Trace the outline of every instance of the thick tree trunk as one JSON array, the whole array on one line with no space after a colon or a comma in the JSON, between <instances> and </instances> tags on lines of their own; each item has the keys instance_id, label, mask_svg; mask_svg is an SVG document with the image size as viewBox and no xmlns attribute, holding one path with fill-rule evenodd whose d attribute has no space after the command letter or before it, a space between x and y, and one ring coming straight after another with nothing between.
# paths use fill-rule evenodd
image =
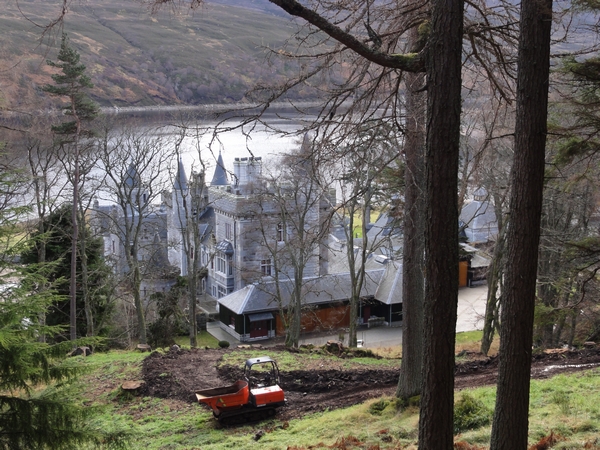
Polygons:
<instances>
[{"instance_id":1,"label":"thick tree trunk","mask_svg":"<svg viewBox=\"0 0 600 450\"><path fill-rule=\"evenodd\" d=\"M433 1L431 21L432 25L427 52L427 78L428 112L426 155L426 232L425 237L426 259L426 290L424 306L424 343L423 376L419 429L419 450L449 450L453 448L454 357L458 288L458 210L457 206L461 97L461 66L463 23L463 1L459 0Z\"/></svg>"},{"instance_id":2,"label":"thick tree trunk","mask_svg":"<svg viewBox=\"0 0 600 450\"><path fill-rule=\"evenodd\" d=\"M523 0L521 4L521 17L518 61L519 65L517 81L517 107L515 133L515 154L512 172L510 210L507 237L507 260L501 316L502 322L500 339L498 387L491 439L491 450L523 450L527 448L529 396L533 323L543 185L547 118L549 65L552 0Z\"/></svg>"},{"instance_id":3,"label":"thick tree trunk","mask_svg":"<svg viewBox=\"0 0 600 450\"><path fill-rule=\"evenodd\" d=\"M424 74L406 74L407 93L406 98L406 134L404 147L406 168L405 175L405 203L403 261L403 285L402 360L396 396L405 400L421 393L422 378L421 374L423 350L424 246L422 232L424 224L422 203L423 199L423 189L425 133L425 94L419 91L425 81Z\"/></svg>"}]
</instances>

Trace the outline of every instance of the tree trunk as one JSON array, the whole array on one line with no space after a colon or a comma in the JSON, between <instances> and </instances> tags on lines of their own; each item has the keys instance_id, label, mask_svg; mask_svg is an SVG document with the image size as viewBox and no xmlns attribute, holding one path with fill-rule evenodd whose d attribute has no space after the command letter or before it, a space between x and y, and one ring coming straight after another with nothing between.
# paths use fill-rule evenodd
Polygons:
<instances>
[{"instance_id":1,"label":"tree trunk","mask_svg":"<svg viewBox=\"0 0 600 450\"><path fill-rule=\"evenodd\" d=\"M493 341L496 329L498 328L499 316L499 307L500 299L498 296L498 290L500 290L500 297L502 292L501 283L502 285L502 264L504 259L505 245L505 235L504 228L500 228L497 240L496 241L492 263L487 275L488 285L488 290L482 338L480 352L487 356Z\"/></svg>"},{"instance_id":2,"label":"tree trunk","mask_svg":"<svg viewBox=\"0 0 600 450\"><path fill-rule=\"evenodd\" d=\"M133 290L134 302L136 310L137 319L139 336L139 344L147 344L147 340L146 325L145 318L144 307L140 292L141 278L140 270L137 264L133 268ZM133 260L137 263L137 254L133 255Z\"/></svg>"},{"instance_id":3,"label":"tree trunk","mask_svg":"<svg viewBox=\"0 0 600 450\"><path fill-rule=\"evenodd\" d=\"M365 282L366 270L365 264L369 250L370 243L368 239L367 230L370 219L368 211L370 210L371 202L371 196L368 190L364 197L364 202L361 208L361 213L363 218L361 226L362 237L359 248L360 260L358 261L354 252L355 244L353 229L354 229L354 222L353 218L356 212L355 203L350 210L350 219L349 228L347 236L347 254L350 272L351 290L349 326L348 347L356 348L358 340L357 335L357 314L360 303L362 289Z\"/></svg>"},{"instance_id":4,"label":"tree trunk","mask_svg":"<svg viewBox=\"0 0 600 450\"><path fill-rule=\"evenodd\" d=\"M422 232L424 224L422 202L425 135L425 102L424 93L419 92L425 81L424 74L406 74L407 93L406 98L406 132L404 149L405 157L405 212L404 223L402 304L403 308L402 360L396 396L404 400L420 394L422 381L421 375L423 347L424 255L424 247ZM412 33L417 35L417 29Z\"/></svg>"},{"instance_id":5,"label":"tree trunk","mask_svg":"<svg viewBox=\"0 0 600 450\"><path fill-rule=\"evenodd\" d=\"M200 281L200 269L199 265L200 261L200 250L201 245L199 233L199 225L197 221L197 215L189 218L189 209L184 195L183 205L185 209L186 219L186 224L192 223L192 230L187 229L183 230L182 236L183 240L183 248L186 254L188 273L187 271L188 280L187 293L188 293L189 325L189 339L191 348L196 348L198 344L197 341L198 330L197 321L197 302L198 284ZM192 199L192 205L199 203L197 199Z\"/></svg>"},{"instance_id":6,"label":"tree trunk","mask_svg":"<svg viewBox=\"0 0 600 450\"><path fill-rule=\"evenodd\" d=\"M351 290L349 306L350 311L348 340L348 347L357 347L357 311L359 306L360 296L360 288L357 292L357 286L356 255L354 252L354 219L356 211L356 202L353 200L348 211L349 222L346 236L347 246L346 246L348 265L350 273L350 278ZM363 227L365 219L363 216ZM362 249L364 249L364 243L363 241Z\"/></svg>"},{"instance_id":7,"label":"tree trunk","mask_svg":"<svg viewBox=\"0 0 600 450\"><path fill-rule=\"evenodd\" d=\"M426 161L426 226L425 230L426 266L426 290L424 306L424 334L423 378L419 427L419 450L449 450L453 448L454 355L458 293L458 210L457 206L461 95L461 70L463 19L463 0L433 1L431 33L427 51L427 91L428 95Z\"/></svg>"},{"instance_id":8,"label":"tree trunk","mask_svg":"<svg viewBox=\"0 0 600 450\"><path fill-rule=\"evenodd\" d=\"M77 215L79 195L79 151L78 136L80 128L80 123L76 115L77 123L77 133L75 137L74 148L75 153L74 158L73 191L73 203L71 216L73 229L72 234L70 284L69 294L70 296L70 341L75 342L77 338L76 323L76 300L77 296L76 292L77 280L77 260L78 238L78 224Z\"/></svg>"},{"instance_id":9,"label":"tree trunk","mask_svg":"<svg viewBox=\"0 0 600 450\"><path fill-rule=\"evenodd\" d=\"M197 315L196 299L197 287L197 274L198 270L195 266L198 260L193 260L188 267L192 275L189 279L188 291L189 321L189 328L190 348L197 348L197 336L198 332L196 315Z\"/></svg>"},{"instance_id":10,"label":"tree trunk","mask_svg":"<svg viewBox=\"0 0 600 450\"><path fill-rule=\"evenodd\" d=\"M95 335L94 319L89 281L89 268L87 254L87 230L85 226L85 218L81 219L82 215L78 214L80 237L79 241L80 249L81 281L81 288L84 304L84 311L86 319L86 336L90 337Z\"/></svg>"},{"instance_id":11,"label":"tree trunk","mask_svg":"<svg viewBox=\"0 0 600 450\"><path fill-rule=\"evenodd\" d=\"M521 13L517 84L517 106L515 132L515 154L512 172L510 210L507 237L507 260L501 316L502 322L500 341L498 385L491 439L491 450L523 450L527 448L529 395L534 308L542 200L547 119L549 64L552 0L522 0Z\"/></svg>"}]
</instances>

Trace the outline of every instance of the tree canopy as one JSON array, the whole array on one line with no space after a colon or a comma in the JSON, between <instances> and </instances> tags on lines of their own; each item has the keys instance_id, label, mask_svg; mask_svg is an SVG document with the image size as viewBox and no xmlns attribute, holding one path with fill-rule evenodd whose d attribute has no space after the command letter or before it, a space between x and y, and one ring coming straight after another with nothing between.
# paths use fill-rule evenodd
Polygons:
<instances>
[{"instance_id":1,"label":"tree canopy","mask_svg":"<svg viewBox=\"0 0 600 450\"><path fill-rule=\"evenodd\" d=\"M0 253L0 449L68 449L83 445L90 445L103 448L120 447L124 445L125 433L121 431L111 432L94 427L92 418L96 412L94 408L82 406L73 401L68 389L70 385L82 371L84 367L75 360L65 358L72 344L68 342L48 343L41 340L42 336L54 337L64 329L60 326L45 324L40 318L47 314L49 306L59 298L53 281L47 275L46 270L51 263L24 270L22 265L16 263L15 256L21 253L27 242L18 226L19 221L28 210L14 202L21 181L16 171L4 171L0 181L0 189L6 193L11 193L9 202L0 206L0 242L3 246Z\"/></svg>"}]
</instances>

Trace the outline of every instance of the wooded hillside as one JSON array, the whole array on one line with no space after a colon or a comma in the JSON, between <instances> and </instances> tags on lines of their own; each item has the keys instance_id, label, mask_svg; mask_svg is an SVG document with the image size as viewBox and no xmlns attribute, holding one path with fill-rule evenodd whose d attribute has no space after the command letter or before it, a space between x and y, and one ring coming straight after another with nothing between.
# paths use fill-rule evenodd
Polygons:
<instances>
[{"instance_id":1,"label":"wooded hillside","mask_svg":"<svg viewBox=\"0 0 600 450\"><path fill-rule=\"evenodd\" d=\"M265 0L243 1L223 0L192 11L183 8L177 11L167 8L153 15L137 1L104 0L100 2L72 1L64 23L64 30L79 53L95 86L91 96L102 106L135 106L243 102L247 91L257 84L284 80L299 70L299 63L274 56L268 49L281 49L298 26ZM55 28L53 34L41 39L43 29L36 25L45 25L60 14L61 2L44 0L9 0L0 11L0 27L2 38L0 46L0 107L24 110L46 108L52 101L39 88L50 81L51 68L45 64L46 59L55 58L60 42L59 30ZM314 99L315 90L302 86L291 94L296 99Z\"/></svg>"}]
</instances>

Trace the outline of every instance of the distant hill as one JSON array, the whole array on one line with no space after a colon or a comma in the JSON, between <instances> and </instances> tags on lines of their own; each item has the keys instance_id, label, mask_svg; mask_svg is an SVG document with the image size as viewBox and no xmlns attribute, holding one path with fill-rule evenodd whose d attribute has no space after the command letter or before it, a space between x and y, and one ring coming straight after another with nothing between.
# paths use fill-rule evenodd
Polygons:
<instances>
[{"instance_id":1,"label":"distant hill","mask_svg":"<svg viewBox=\"0 0 600 450\"><path fill-rule=\"evenodd\" d=\"M226 103L243 101L246 92L257 83L272 84L298 72L301 63L272 56L265 48L280 49L297 29L295 23L281 11L266 0L216 0L195 11L166 8L154 15L134 0L72 0L64 28L81 57L95 86L91 96L103 106L135 106ZM55 101L39 90L40 85L51 82L50 69L45 63L46 59L55 60L60 40L60 30L55 30L50 47L47 40L40 43L42 30L33 23L46 24L59 13L60 0L8 0L0 10L0 107L24 110L45 108ZM316 96L316 91L307 86L297 89L290 95L297 99L310 100Z\"/></svg>"}]
</instances>

